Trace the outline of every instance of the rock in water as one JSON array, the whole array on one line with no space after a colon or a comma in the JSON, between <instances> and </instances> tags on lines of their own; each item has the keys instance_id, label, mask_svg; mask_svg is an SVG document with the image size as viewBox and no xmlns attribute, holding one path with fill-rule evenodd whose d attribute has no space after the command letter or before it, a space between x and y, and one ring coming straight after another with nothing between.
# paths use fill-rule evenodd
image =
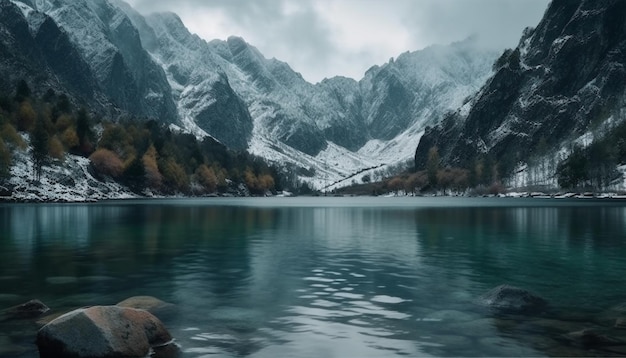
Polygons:
<instances>
[{"instance_id":1,"label":"rock in water","mask_svg":"<svg viewBox=\"0 0 626 358\"><path fill-rule=\"evenodd\" d=\"M482 296L477 301L478 304L498 311L504 313L510 313L521 314L542 312L547 305L547 301L540 297L535 295L524 289L508 285L501 285L491 290Z\"/></svg>"},{"instance_id":2,"label":"rock in water","mask_svg":"<svg viewBox=\"0 0 626 358\"><path fill-rule=\"evenodd\" d=\"M2 319L0 320L19 319L33 318L42 315L50 310L45 304L40 301L35 299L27 302L23 304L19 305L3 310L1 315Z\"/></svg>"},{"instance_id":3,"label":"rock in water","mask_svg":"<svg viewBox=\"0 0 626 358\"><path fill-rule=\"evenodd\" d=\"M75 310L54 320L40 329L37 335L37 344L41 358L66 357L88 357L92 358L107 357L146 357L150 352L151 348L164 346L172 342L172 338L160 320L147 311L115 306L96 306L87 308Z\"/></svg>"},{"instance_id":4,"label":"rock in water","mask_svg":"<svg viewBox=\"0 0 626 358\"><path fill-rule=\"evenodd\" d=\"M157 298L150 296L134 296L120 302L116 304L118 306L145 310L162 320L166 320L171 317L176 313L176 306L171 303L165 302Z\"/></svg>"},{"instance_id":5,"label":"rock in water","mask_svg":"<svg viewBox=\"0 0 626 358\"><path fill-rule=\"evenodd\" d=\"M569 333L563 336L568 340L585 347L605 346L624 345L626 342L623 341L617 338L605 335L593 329L582 329L584 330Z\"/></svg>"}]
</instances>

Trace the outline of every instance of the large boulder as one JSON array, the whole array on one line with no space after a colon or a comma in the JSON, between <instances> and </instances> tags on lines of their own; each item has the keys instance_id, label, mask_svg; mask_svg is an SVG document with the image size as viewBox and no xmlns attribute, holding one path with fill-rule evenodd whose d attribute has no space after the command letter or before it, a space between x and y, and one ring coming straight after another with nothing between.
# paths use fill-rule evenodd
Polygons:
<instances>
[{"instance_id":1,"label":"large boulder","mask_svg":"<svg viewBox=\"0 0 626 358\"><path fill-rule=\"evenodd\" d=\"M17 319L23 319L34 318L39 316L49 311L50 310L45 304L38 300L34 299L25 303L5 309L5 310L0 311L0 321L4 320Z\"/></svg>"},{"instance_id":2,"label":"large boulder","mask_svg":"<svg viewBox=\"0 0 626 358\"><path fill-rule=\"evenodd\" d=\"M172 338L160 320L147 311L130 308L114 306L95 306L70 312L54 320L40 329L37 335L37 344L41 358L66 357L78 358L85 357L95 358L104 357L146 357L150 352L152 348L166 346L172 344Z\"/></svg>"},{"instance_id":3,"label":"large boulder","mask_svg":"<svg viewBox=\"0 0 626 358\"><path fill-rule=\"evenodd\" d=\"M149 312L160 319L165 321L175 315L176 311L176 305L171 303L165 302L157 298L150 296L134 296L117 303L117 306L124 307L147 310Z\"/></svg>"},{"instance_id":4,"label":"large boulder","mask_svg":"<svg viewBox=\"0 0 626 358\"><path fill-rule=\"evenodd\" d=\"M502 313L524 314L533 313L537 313L543 311L547 305L547 301L540 297L535 295L524 289L508 285L501 285L494 288L483 295L477 301L478 304Z\"/></svg>"}]
</instances>

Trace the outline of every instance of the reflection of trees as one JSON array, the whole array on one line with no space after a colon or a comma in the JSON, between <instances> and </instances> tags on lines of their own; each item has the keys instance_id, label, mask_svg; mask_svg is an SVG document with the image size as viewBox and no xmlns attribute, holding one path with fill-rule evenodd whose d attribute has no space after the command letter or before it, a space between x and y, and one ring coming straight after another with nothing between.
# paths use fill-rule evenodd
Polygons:
<instances>
[{"instance_id":1,"label":"reflection of trees","mask_svg":"<svg viewBox=\"0 0 626 358\"><path fill-rule=\"evenodd\" d=\"M29 205L7 206L0 208L0 243L2 250L0 265L0 276L14 275L32 283L36 290L46 291L46 277L57 276L85 277L90 276L109 276L122 279L116 283L119 289L139 290L150 283L139 282L147 277L160 281L160 287L174 286L173 267L184 262L179 259L187 253L201 251L207 256L203 270L217 274L224 271L239 272L241 277L233 277L234 282L249 276L248 253L248 235L253 231L274 225L274 210L249 210L240 208L197 205L140 204L130 203L108 203L101 205ZM229 282L217 290L228 291L231 286Z\"/></svg>"},{"instance_id":2,"label":"reflection of trees","mask_svg":"<svg viewBox=\"0 0 626 358\"><path fill-rule=\"evenodd\" d=\"M608 269L612 260L617 260L615 248L623 251L623 242L626 229L626 208L621 207L599 206L557 207L542 207L445 208L417 210L414 216L425 257L433 257L432 263L445 266L442 270L470 269L482 289L506 282L557 296L565 281L580 286L579 289L588 294L599 287L602 280L617 279L618 273ZM579 278L576 282L572 282L573 277Z\"/></svg>"},{"instance_id":3,"label":"reflection of trees","mask_svg":"<svg viewBox=\"0 0 626 358\"><path fill-rule=\"evenodd\" d=\"M442 287L433 299L459 291L472 293L470 299L499 284L508 283L528 289L544 297L550 302L551 311L542 317L493 317L493 327L500 331L502 345L532 347L549 355L585 355L585 349L563 345L563 334L584 329L595 324L584 321L583 317L591 317L618 301L624 268L623 256L626 233L626 207L590 204L570 207L559 203L549 207L450 208L415 210L414 218L425 261L433 282L428 287Z\"/></svg>"}]
</instances>

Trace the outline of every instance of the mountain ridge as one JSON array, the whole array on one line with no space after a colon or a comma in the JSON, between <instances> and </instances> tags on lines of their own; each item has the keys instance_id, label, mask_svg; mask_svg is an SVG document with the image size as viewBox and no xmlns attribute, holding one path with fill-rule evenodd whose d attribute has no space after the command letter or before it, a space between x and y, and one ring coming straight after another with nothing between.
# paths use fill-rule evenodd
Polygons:
<instances>
[{"instance_id":1,"label":"mountain ridge","mask_svg":"<svg viewBox=\"0 0 626 358\"><path fill-rule=\"evenodd\" d=\"M602 134L593 129L617 125L625 118L620 113L625 105L626 53L626 3L611 0L594 2L585 0L576 2L555 0L550 4L542 20L536 28L526 30L516 48L505 52L496 63L495 72L482 89L469 100L467 107L448 116L438 125L428 130L419 144L415 158L416 167L425 167L430 148L437 146L444 165L468 167L480 156L489 157L496 161L502 178L510 177L535 162L549 161L551 169L541 176L544 182L548 179L556 186L557 163L562 161L572 152L571 143L585 145L584 136L601 139ZM532 185L532 180L525 183Z\"/></svg>"},{"instance_id":2,"label":"mountain ridge","mask_svg":"<svg viewBox=\"0 0 626 358\"><path fill-rule=\"evenodd\" d=\"M403 162L413 157L414 147L426 125L434 122L446 112L461 104L462 99L478 88L491 72L491 65L497 54L493 51L473 48L469 39L464 49L459 43L400 54L397 59L369 69L359 81L338 77L323 80L315 84L309 83L286 63L268 58L242 38L232 36L225 40L206 41L189 31L178 16L172 13L142 15L121 0L96 0L92 1L44 0L39 8L31 1L13 1L28 7L37 8L55 21L67 34L96 78L93 88L120 111L138 118L155 118L200 136L209 135L236 150L246 150L281 164L314 175L301 177L319 188L324 181L335 181L369 167Z\"/></svg>"}]
</instances>

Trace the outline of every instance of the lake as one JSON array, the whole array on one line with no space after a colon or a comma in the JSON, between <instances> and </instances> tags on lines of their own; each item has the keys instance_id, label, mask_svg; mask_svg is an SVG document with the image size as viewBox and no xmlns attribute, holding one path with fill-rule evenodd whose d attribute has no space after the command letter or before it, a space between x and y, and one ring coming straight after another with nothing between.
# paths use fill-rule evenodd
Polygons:
<instances>
[{"instance_id":1,"label":"lake","mask_svg":"<svg viewBox=\"0 0 626 358\"><path fill-rule=\"evenodd\" d=\"M38 298L57 313L85 306L114 304L131 296L149 295L177 305L177 314L164 321L187 357L357 357L621 355L625 348L585 345L569 339L567 333L592 327L604 335L626 340L626 331L611 328L621 312L610 308L626 303L626 209L624 201L582 199L425 198L220 198L120 201L86 204L0 204L0 309ZM549 301L549 311L533 315L502 314L476 305L476 299L492 288L504 283L527 289ZM31 321L0 322L0 357L39 357L33 342L38 327Z\"/></svg>"}]
</instances>

